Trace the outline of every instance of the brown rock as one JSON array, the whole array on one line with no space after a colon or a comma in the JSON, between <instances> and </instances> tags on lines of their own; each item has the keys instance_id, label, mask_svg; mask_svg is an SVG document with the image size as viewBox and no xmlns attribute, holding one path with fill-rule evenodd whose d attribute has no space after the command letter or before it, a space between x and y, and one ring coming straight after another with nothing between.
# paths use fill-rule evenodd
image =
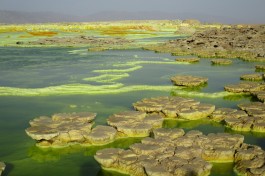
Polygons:
<instances>
[{"instance_id":1,"label":"brown rock","mask_svg":"<svg viewBox=\"0 0 265 176\"><path fill-rule=\"evenodd\" d=\"M224 87L225 90L229 92L238 93L249 93L255 91L260 91L265 89L265 85L264 83L252 82L240 82L242 83L232 85L228 85Z\"/></svg>"},{"instance_id":2,"label":"brown rock","mask_svg":"<svg viewBox=\"0 0 265 176\"><path fill-rule=\"evenodd\" d=\"M175 60L178 62L182 62L193 63L198 62L201 60L198 58L176 58Z\"/></svg>"},{"instance_id":3,"label":"brown rock","mask_svg":"<svg viewBox=\"0 0 265 176\"><path fill-rule=\"evenodd\" d=\"M148 115L144 112L134 111L126 111L128 112L123 112L115 114L111 116L107 119L107 121L109 125L114 127L121 133L126 136L131 137L142 137L149 136L150 133L152 129L162 127L163 122L163 118L159 115L156 114Z\"/></svg>"},{"instance_id":4,"label":"brown rock","mask_svg":"<svg viewBox=\"0 0 265 176\"><path fill-rule=\"evenodd\" d=\"M175 85L180 86L185 86L190 87L199 86L207 83L208 79L209 78L200 77L196 76L184 75L178 75L171 77L171 80Z\"/></svg>"},{"instance_id":5,"label":"brown rock","mask_svg":"<svg viewBox=\"0 0 265 176\"><path fill-rule=\"evenodd\" d=\"M93 129L92 129L91 133L86 136L83 136L88 140L93 144L96 145L104 145L114 141L117 131L115 128L107 126L103 126L99 125L100 126L97 126Z\"/></svg>"},{"instance_id":6,"label":"brown rock","mask_svg":"<svg viewBox=\"0 0 265 176\"><path fill-rule=\"evenodd\" d=\"M200 102L194 100L189 98L175 97L158 97L156 98L144 99L133 104L134 108L137 110L149 113L163 114L166 118L177 118L181 119L195 120L207 117L208 116L214 111L215 107L214 105L206 104L200 104Z\"/></svg>"},{"instance_id":7,"label":"brown rock","mask_svg":"<svg viewBox=\"0 0 265 176\"><path fill-rule=\"evenodd\" d=\"M256 74L247 74L241 75L240 79L242 80L255 81L259 81L263 80L263 75L255 73Z\"/></svg>"}]
</instances>

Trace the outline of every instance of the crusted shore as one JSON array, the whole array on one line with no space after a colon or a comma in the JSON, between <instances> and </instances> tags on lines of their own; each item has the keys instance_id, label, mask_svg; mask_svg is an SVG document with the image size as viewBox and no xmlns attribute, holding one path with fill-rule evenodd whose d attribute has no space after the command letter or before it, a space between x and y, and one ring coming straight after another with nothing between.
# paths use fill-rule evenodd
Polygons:
<instances>
[{"instance_id":1,"label":"crusted shore","mask_svg":"<svg viewBox=\"0 0 265 176\"><path fill-rule=\"evenodd\" d=\"M211 162L219 162L223 163L230 162L235 162L234 170L238 173L244 175L265 175L264 162L265 152L260 147L244 143L244 137L241 135L234 135L223 133L212 134L205 135L199 131L190 131L186 133L181 129L157 129L153 131L153 137L144 138L140 143L133 144L127 150L115 148L109 148L97 151L96 155L94 157L99 162L103 169L114 170L134 176L143 176L162 175L169 176L180 175L194 176L192 175L201 176L210 175L212 166Z\"/></svg>"},{"instance_id":2,"label":"crusted shore","mask_svg":"<svg viewBox=\"0 0 265 176\"><path fill-rule=\"evenodd\" d=\"M166 52L171 53L174 55L196 55L203 58L240 58L244 60L251 61L265 61L265 25L251 25L249 26L239 26L225 27L218 29L215 28L196 32L190 37L182 39L171 40L163 44L161 44L145 47L145 49L149 50L153 50L159 52Z\"/></svg>"}]
</instances>

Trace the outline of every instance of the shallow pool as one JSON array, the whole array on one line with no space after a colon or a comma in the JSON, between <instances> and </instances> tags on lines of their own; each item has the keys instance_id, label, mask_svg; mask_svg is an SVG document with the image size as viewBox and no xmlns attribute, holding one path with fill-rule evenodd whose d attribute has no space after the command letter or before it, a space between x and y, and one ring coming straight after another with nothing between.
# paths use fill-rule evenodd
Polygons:
<instances>
[{"instance_id":1,"label":"shallow pool","mask_svg":"<svg viewBox=\"0 0 265 176\"><path fill-rule=\"evenodd\" d=\"M35 141L26 135L25 130L28 126L29 120L42 115L50 115L60 112L72 112L89 111L97 113L96 124L106 124L106 118L113 113L131 109L133 103L143 98L158 96L174 96L178 95L191 97L200 101L214 104L218 107L229 107L236 108L237 103L253 101L250 96L228 94L222 89L225 85L239 82L240 75L248 73L254 73L256 63L250 62L244 62L238 59L233 59L233 64L226 66L215 66L211 65L210 59L201 59L199 63L191 64L175 63L176 56L141 50L115 50L100 52L87 52L87 48L24 48L0 47L0 156L0 160L5 162L8 166L3 175L16 176L31 176L61 175L68 176L102 175L109 176L118 174L101 170L97 162L92 157L99 148L114 147L126 148L133 143L140 142L139 138L122 139L106 146L96 147L84 147L76 146L60 149L40 149L35 146ZM204 120L188 122L180 122L169 120L164 123L165 128L183 128L187 131L197 129L202 131L206 134L213 132L222 132L235 133L219 124ZM177 74L187 74L199 76L204 76L209 78L208 84L200 88L194 89L187 89L174 87L169 78ZM233 163L226 164L215 164L211 175L216 176L233 175ZM263 134L242 133L245 137L245 142L258 145L265 149L265 139Z\"/></svg>"}]
</instances>

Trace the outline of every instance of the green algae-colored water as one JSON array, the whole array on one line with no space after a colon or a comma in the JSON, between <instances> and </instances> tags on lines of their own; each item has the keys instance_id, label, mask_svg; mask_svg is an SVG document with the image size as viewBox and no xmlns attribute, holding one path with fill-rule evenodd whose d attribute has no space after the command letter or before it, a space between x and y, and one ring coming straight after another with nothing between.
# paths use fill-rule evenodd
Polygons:
<instances>
[{"instance_id":1,"label":"green algae-colored water","mask_svg":"<svg viewBox=\"0 0 265 176\"><path fill-rule=\"evenodd\" d=\"M251 101L251 97L244 95L236 95L223 92L224 85L239 82L240 75L248 73L254 73L256 63L242 61L237 59L233 59L233 64L228 66L213 66L209 59L201 59L200 63L190 64L177 63L174 56L141 50L116 50L100 52L87 52L86 48L24 48L0 47L0 156L0 160L5 162L8 166L3 175L16 176L44 176L48 175L53 176L59 175L70 176L76 175L83 176L88 175L95 176L100 175L108 176L121 174L101 170L97 162L92 157L99 148L114 147L126 148L133 143L140 142L139 138L122 139L106 146L92 147L73 146L61 149L40 149L35 146L35 141L28 137L24 131L29 126L27 121L42 115L52 115L53 113L64 112L93 111L97 113L96 124L106 124L106 118L116 112L132 109L132 103L146 97L161 96L172 96L179 95L191 97L203 102L214 104L218 107L231 107L235 108L238 103ZM187 131L194 129L200 130L207 134L213 132L224 132L235 133L219 124L204 120L188 122L179 122L172 120L167 120L163 126L167 128L183 128ZM208 77L209 81L207 85L198 89L184 89L173 86L169 78L176 74L188 74ZM224 164L214 164L211 175L216 176L234 175L233 170L233 162ZM265 149L265 139L263 134L242 133L245 137L245 142L258 145Z\"/></svg>"}]
</instances>

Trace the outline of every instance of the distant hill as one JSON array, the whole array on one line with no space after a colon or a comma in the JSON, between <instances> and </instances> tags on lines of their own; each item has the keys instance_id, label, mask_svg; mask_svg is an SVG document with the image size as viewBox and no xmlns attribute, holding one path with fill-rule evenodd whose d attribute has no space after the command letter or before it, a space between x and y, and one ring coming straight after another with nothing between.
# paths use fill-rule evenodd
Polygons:
<instances>
[{"instance_id":1,"label":"distant hill","mask_svg":"<svg viewBox=\"0 0 265 176\"><path fill-rule=\"evenodd\" d=\"M52 12L28 12L8 11L0 10L0 23L35 23L58 22L80 22L103 21L126 20L163 20L165 19L170 20L181 19L181 20L193 18L197 19L203 22L216 23L214 22L225 23L255 23L257 22L245 19L235 19L230 17L222 16L217 16L204 14L186 13L170 13L153 11L147 12L132 12L114 11L110 11L100 12L92 14L85 16L76 16L58 13Z\"/></svg>"}]
</instances>

